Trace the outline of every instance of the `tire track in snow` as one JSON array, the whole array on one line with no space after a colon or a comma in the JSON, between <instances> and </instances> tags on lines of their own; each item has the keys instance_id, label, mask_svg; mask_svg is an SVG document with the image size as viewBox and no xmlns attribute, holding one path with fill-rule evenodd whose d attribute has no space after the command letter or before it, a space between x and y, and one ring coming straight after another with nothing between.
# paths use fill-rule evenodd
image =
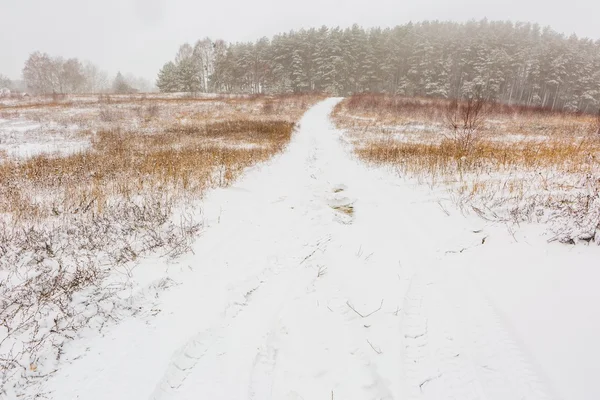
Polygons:
<instances>
[{"instance_id":1,"label":"tire track in snow","mask_svg":"<svg viewBox=\"0 0 600 400\"><path fill-rule=\"evenodd\" d=\"M227 320L219 327L209 329L199 332L194 335L179 349L175 352L166 368L163 378L159 382L150 399L154 400L158 400L169 397L173 391L178 390L184 383L194 368L208 352L215 348L219 348L219 341L222 334L227 328L231 320L235 319L247 307L252 296L260 287L265 280L261 279L257 286L251 285L244 288L238 288L238 292L233 293L232 299L229 306L224 310L223 314L228 316Z\"/></svg>"},{"instance_id":2,"label":"tire track in snow","mask_svg":"<svg viewBox=\"0 0 600 400\"><path fill-rule=\"evenodd\" d=\"M485 388L494 388L488 392L490 399L501 399L520 398L545 400L551 397L547 389L539 378L525 355L504 325L500 317L465 268L459 267L451 277L449 271L440 271L439 275L446 285L445 293L454 299L457 318L461 325L472 329L463 329L463 333L466 338L467 343L473 343L470 353L473 364L477 366L478 378ZM465 281L469 283L465 291Z\"/></svg>"},{"instance_id":3,"label":"tire track in snow","mask_svg":"<svg viewBox=\"0 0 600 400\"><path fill-rule=\"evenodd\" d=\"M414 276L406 296L403 326L405 345L404 365L405 387L411 399L480 399L501 400L522 399L545 400L550 398L518 347L510 337L486 299L461 268L450 268L443 270L439 265L425 265Z\"/></svg>"},{"instance_id":4,"label":"tire track in snow","mask_svg":"<svg viewBox=\"0 0 600 400\"><path fill-rule=\"evenodd\" d=\"M255 384L248 384L250 398L262 398L269 390L269 378L275 365L277 350L274 346L276 342L277 328L275 321L288 299L297 295L297 291L289 287L289 282L295 282L302 288L302 282L307 280L306 270L299 269L276 272L259 286L251 290L243 289L237 295L244 300L237 302L225 312L227 316L220 326L196 334L174 354L150 399L157 400L176 398L190 398L190 394L198 391L188 389L192 387L206 389L206 385L197 385L202 382L209 383L211 377L223 380L229 376L229 386L220 386L221 393L211 393L214 398L231 398L226 395L233 389L243 387L246 378ZM233 375L231 367L241 368ZM247 365L247 371L242 369L242 365ZM270 300L277 297L277 303Z\"/></svg>"},{"instance_id":5,"label":"tire track in snow","mask_svg":"<svg viewBox=\"0 0 600 400\"><path fill-rule=\"evenodd\" d=\"M274 329L269 332L265 341L256 355L253 364L251 374L251 379L248 391L248 399L253 400L267 400L272 398L273 382L273 376L277 363L277 358L279 350L278 338L280 326L276 325Z\"/></svg>"},{"instance_id":6,"label":"tire track in snow","mask_svg":"<svg viewBox=\"0 0 600 400\"><path fill-rule=\"evenodd\" d=\"M227 340L249 328L235 320L239 313L249 313L260 321L275 319L285 303L284 299L291 295L300 286L297 279L290 278L282 279L282 275L295 275L294 270L290 271L290 261L295 260L292 253L288 259L288 268L280 267L274 278L275 283L261 283L260 293L254 289L236 288L231 291L248 293L246 300L232 309L226 310L227 318L220 326L196 334L174 354L162 378L150 398L154 400L185 397L189 390L180 391L194 370L208 370L202 364L217 363L219 356L227 353L229 344ZM241 348L236 349L246 354L237 354L251 362L247 395L251 398L263 398L270 393L272 371L275 366L277 349L273 347L274 329L254 320L252 329L255 330L255 344L258 350L252 354ZM291 158L302 160L296 167L309 173L309 186L321 184L316 176L321 174L319 167L315 164L319 157L313 137L308 155L300 153ZM289 196L293 193L286 193L284 185L281 192L275 196L276 202L282 211L286 202L300 201ZM326 237L317 243L313 250L301 260L300 264L315 256L330 239ZM308 209L298 211L310 216L314 201L309 201ZM286 293L282 293L277 290L277 285L290 288ZM268 238L273 232L266 235L259 230L255 233ZM274 255L280 253L281 249L270 249ZM221 371L222 378L231 373L227 371ZM233 235L238 238L241 232L233 230ZM287 214L281 213L282 221L286 221ZM263 299L255 304L256 295ZM237 378L242 387L242 382L246 377ZM206 375L215 376L214 371L210 371ZM255 262L260 263L260 254ZM262 295L263 290L270 294ZM220 246L226 248L226 242ZM245 337L238 340L249 340ZM267 337L261 342L263 336Z\"/></svg>"},{"instance_id":7,"label":"tire track in snow","mask_svg":"<svg viewBox=\"0 0 600 400\"><path fill-rule=\"evenodd\" d=\"M420 270L416 272L411 281L405 300L404 308L403 333L405 344L404 364L403 373L405 373L406 387L410 399L486 399L483 391L470 362L466 360L464 350L456 341L456 330L452 320L452 316L445 312L447 305L439 298L434 279L429 273L429 266L422 266Z\"/></svg>"}]
</instances>

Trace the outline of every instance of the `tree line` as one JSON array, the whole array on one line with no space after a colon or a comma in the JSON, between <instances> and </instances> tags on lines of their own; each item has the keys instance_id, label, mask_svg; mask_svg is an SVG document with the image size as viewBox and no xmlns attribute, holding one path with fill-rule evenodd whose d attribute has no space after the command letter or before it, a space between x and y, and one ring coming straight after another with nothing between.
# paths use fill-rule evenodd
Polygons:
<instances>
[{"instance_id":1,"label":"tree line","mask_svg":"<svg viewBox=\"0 0 600 400\"><path fill-rule=\"evenodd\" d=\"M157 85L162 92L191 92L279 93L317 91L338 95L366 92L376 92L416 96L433 96L447 98L458 98L481 92L489 99L508 103L575 111L590 111L600 106L600 41L564 35L536 24L483 20L464 23L442 22L409 23L391 28L363 29L357 25L344 29L327 27L289 32L251 42L233 43L206 38L193 45L185 44L180 48L174 60L166 63L158 74Z\"/></svg>"},{"instance_id":2,"label":"tree line","mask_svg":"<svg viewBox=\"0 0 600 400\"><path fill-rule=\"evenodd\" d=\"M107 73L101 70L91 62L82 62L76 58L65 59L59 56L53 57L46 53L33 52L26 61L22 73L23 81L28 91L37 94L98 93L108 92L119 93L133 93L139 91L152 91L152 85L143 79L129 75L125 76L119 72L112 80ZM10 88L11 82L4 77L4 85Z\"/></svg>"}]
</instances>

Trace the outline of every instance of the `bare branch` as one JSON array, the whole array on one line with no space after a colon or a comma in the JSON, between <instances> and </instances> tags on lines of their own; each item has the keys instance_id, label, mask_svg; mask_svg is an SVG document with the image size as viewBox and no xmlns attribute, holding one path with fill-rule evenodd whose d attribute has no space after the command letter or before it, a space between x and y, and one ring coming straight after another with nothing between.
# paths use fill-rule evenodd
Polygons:
<instances>
[{"instance_id":1,"label":"bare branch","mask_svg":"<svg viewBox=\"0 0 600 400\"><path fill-rule=\"evenodd\" d=\"M381 353L382 355L382 352L380 348L376 348L367 338L367 341L370 346L376 353L380 355Z\"/></svg>"},{"instance_id":2,"label":"bare branch","mask_svg":"<svg viewBox=\"0 0 600 400\"><path fill-rule=\"evenodd\" d=\"M379 308L375 310L368 314L364 315L356 310L350 303L348 300L346 303L350 309L351 309L358 315L362 318L366 318L381 310L384 301L382 298Z\"/></svg>"}]
</instances>

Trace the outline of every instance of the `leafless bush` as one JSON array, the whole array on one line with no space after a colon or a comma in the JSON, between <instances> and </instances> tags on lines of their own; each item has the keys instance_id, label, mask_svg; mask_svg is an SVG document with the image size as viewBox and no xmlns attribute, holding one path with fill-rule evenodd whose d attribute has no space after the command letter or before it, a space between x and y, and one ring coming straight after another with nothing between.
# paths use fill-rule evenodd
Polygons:
<instances>
[{"instance_id":1,"label":"leafless bush","mask_svg":"<svg viewBox=\"0 0 600 400\"><path fill-rule=\"evenodd\" d=\"M588 177L586 184L587 190L573 197L567 201L556 201L553 207L556 211L556 216L552 222L552 231L556 234L550 241L557 240L562 243L573 244L580 242L595 243L600 245L600 181Z\"/></svg>"},{"instance_id":2,"label":"leafless bush","mask_svg":"<svg viewBox=\"0 0 600 400\"><path fill-rule=\"evenodd\" d=\"M0 108L0 118L3 119L8 119L19 118L20 114L18 111L11 111L9 110L5 111Z\"/></svg>"},{"instance_id":3,"label":"leafless bush","mask_svg":"<svg viewBox=\"0 0 600 400\"><path fill-rule=\"evenodd\" d=\"M458 148L462 153L466 154L470 153L475 143L479 138L477 133L484 121L486 111L486 101L479 93L468 97L465 101L452 100L449 104L446 111L446 120L451 130L450 139Z\"/></svg>"},{"instance_id":4,"label":"leafless bush","mask_svg":"<svg viewBox=\"0 0 600 400\"><path fill-rule=\"evenodd\" d=\"M0 350L13 356L0 359L3 383L14 374L34 375L41 349L48 349L75 335L76 331L94 321L95 326L100 327L108 320L115 318L117 314L112 312L118 305L112 295L119 287L103 287L103 280L111 270L120 266L130 264L150 252L158 251L165 257L174 258L188 250L200 227L198 223L189 218L183 218L179 226L171 221L171 206L158 197L148 202L141 203L121 201L112 205L102 214L93 213L89 208L66 224L51 226L42 225L25 230L15 230L6 225L0 227L2 242L0 249L0 271L8 271L9 275L0 286L0 326L3 331L0 337ZM24 335L31 337L27 343L18 340Z\"/></svg>"},{"instance_id":5,"label":"leafless bush","mask_svg":"<svg viewBox=\"0 0 600 400\"><path fill-rule=\"evenodd\" d=\"M153 119L159 116L160 112L160 108L158 103L152 103L146 107L147 115L152 119Z\"/></svg>"},{"instance_id":6,"label":"leafless bush","mask_svg":"<svg viewBox=\"0 0 600 400\"><path fill-rule=\"evenodd\" d=\"M100 121L109 123L117 121L119 119L118 112L113 109L114 108L105 107L100 109L99 113L99 117Z\"/></svg>"},{"instance_id":7,"label":"leafless bush","mask_svg":"<svg viewBox=\"0 0 600 400\"><path fill-rule=\"evenodd\" d=\"M67 97L67 95L63 93L57 93L55 92L51 94L52 101L55 103L57 103L66 99Z\"/></svg>"},{"instance_id":8,"label":"leafless bush","mask_svg":"<svg viewBox=\"0 0 600 400\"><path fill-rule=\"evenodd\" d=\"M401 118L424 121L446 120L446 116L453 100L428 97L406 97L402 96L371 93L354 94L336 106L334 114L340 114L343 110L353 114L360 114L365 113L371 115L384 116L388 119L393 116L396 120ZM534 117L561 117L569 114L545 107L514 104L495 103L486 101L484 107L488 117L511 117L515 116Z\"/></svg>"},{"instance_id":9,"label":"leafless bush","mask_svg":"<svg viewBox=\"0 0 600 400\"><path fill-rule=\"evenodd\" d=\"M112 103L112 99L110 95L108 94L101 94L99 95L98 96L98 103L101 104L108 104Z\"/></svg>"},{"instance_id":10,"label":"leafless bush","mask_svg":"<svg viewBox=\"0 0 600 400\"><path fill-rule=\"evenodd\" d=\"M263 103L261 111L262 113L267 115L275 113L274 112L274 105L272 100L268 100Z\"/></svg>"},{"instance_id":11,"label":"leafless bush","mask_svg":"<svg viewBox=\"0 0 600 400\"><path fill-rule=\"evenodd\" d=\"M159 117L160 111L160 105L156 102L151 102L153 103L143 106L138 106L136 109L137 114L140 119L146 122L149 122Z\"/></svg>"}]
</instances>

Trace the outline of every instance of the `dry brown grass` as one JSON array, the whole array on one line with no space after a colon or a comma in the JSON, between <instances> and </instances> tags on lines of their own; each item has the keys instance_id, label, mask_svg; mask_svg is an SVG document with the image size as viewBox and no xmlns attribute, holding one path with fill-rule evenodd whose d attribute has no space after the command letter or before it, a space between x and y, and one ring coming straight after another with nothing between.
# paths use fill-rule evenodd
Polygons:
<instances>
[{"instance_id":1,"label":"dry brown grass","mask_svg":"<svg viewBox=\"0 0 600 400\"><path fill-rule=\"evenodd\" d=\"M290 139L294 124L283 121L248 121L243 120L186 127L174 126L161 133L151 134L138 134L130 132L110 131L99 132L94 136L92 149L64 157L48 155L39 155L25 161L11 160L0 164L0 213L7 213L13 216L13 222L34 221L43 222L45 218L81 212L83 207L89 211L102 212L108 202L117 198L129 199L149 193L162 192L174 199L192 195L201 195L206 188L228 185L248 166L265 160L282 149ZM252 143L254 147L242 147Z\"/></svg>"},{"instance_id":2,"label":"dry brown grass","mask_svg":"<svg viewBox=\"0 0 600 400\"><path fill-rule=\"evenodd\" d=\"M116 198L131 198L158 191L176 199L201 195L205 189L229 184L248 166L265 160L282 149L289 140L294 124L308 107L318 100L318 96L289 96L281 97L249 96L229 98L223 97L207 99L122 97L118 98L100 96L95 103L91 97L75 103L72 98L65 98L61 103L45 102L12 106L12 110L20 108L20 114L12 116L36 121L53 126L53 131L60 131L60 126L75 125L88 129L79 135L89 138L93 146L87 151L62 157L51 154L39 155L25 161L7 158L0 166L0 212L12 222L33 221L44 223L44 219L80 211L82 207L99 211ZM65 112L58 112L51 108L60 106ZM41 128L40 136L51 128ZM269 113L263 112L267 103Z\"/></svg>"},{"instance_id":3,"label":"dry brown grass","mask_svg":"<svg viewBox=\"0 0 600 400\"><path fill-rule=\"evenodd\" d=\"M558 222L555 230L562 240L571 241L580 237L593 237L600 222L598 204L600 200L600 138L596 133L595 116L552 112L542 109L496 105L488 105L483 123L474 133L475 139L468 147L462 146L447 121L448 101L436 99L409 99L391 96L373 95L362 95L343 100L334 111L334 118L338 126L347 130L347 137L354 143L357 155L366 162L393 167L400 175L412 177L433 187L442 187L461 209L474 211L488 219L517 222L523 221Z\"/></svg>"},{"instance_id":4,"label":"dry brown grass","mask_svg":"<svg viewBox=\"0 0 600 400\"><path fill-rule=\"evenodd\" d=\"M214 96L203 98L172 97L157 94L153 95L118 96L114 95L88 95L68 96L56 102L51 98L34 98L20 101L0 102L0 118L29 120L43 124L45 132L54 127L65 127L76 126L79 131L98 131L119 129L123 131L148 132L159 132L179 121L203 123L241 119L256 120L283 120L289 122L296 122L309 106L323 97L319 95L273 96Z\"/></svg>"},{"instance_id":5,"label":"dry brown grass","mask_svg":"<svg viewBox=\"0 0 600 400\"><path fill-rule=\"evenodd\" d=\"M0 147L0 328L0 354L1 384L23 372L22 366L36 363L39 353L52 352L51 358L60 358L60 345L85 325L99 329L116 315L109 310L128 306L113 295L125 287L104 286L104 278L116 269L125 268L125 277L128 266L151 252L170 259L190 250L201 223L192 216L207 189L229 186L248 167L267 160L284 149L294 130L295 123L309 106L319 100L320 96L274 97L252 96L205 99L133 98L107 98L103 96L43 101L28 100L0 111L5 118L39 122L34 131L15 131L4 137L27 139L32 138L43 144L46 136L74 135L90 142L89 148L66 155L42 154L27 158L15 158ZM84 290L84 301L73 302L74 295Z\"/></svg>"},{"instance_id":6,"label":"dry brown grass","mask_svg":"<svg viewBox=\"0 0 600 400\"><path fill-rule=\"evenodd\" d=\"M349 204L345 205L340 205L330 206L335 210L345 214L349 216L353 216L354 214L354 207L352 204Z\"/></svg>"},{"instance_id":7,"label":"dry brown grass","mask_svg":"<svg viewBox=\"0 0 600 400\"><path fill-rule=\"evenodd\" d=\"M406 143L394 141L367 141L355 150L361 158L378 163L396 163L402 166L404 171L416 174L426 171L435 171L441 175L459 172L470 173L486 170L497 172L507 172L518 169L536 170L549 169L559 169L566 173L591 173L594 169L594 164L600 154L600 141L593 138L586 138L575 141L555 140L538 143L527 141L509 143L479 140L468 151L451 140L444 138L438 143Z\"/></svg>"}]
</instances>

